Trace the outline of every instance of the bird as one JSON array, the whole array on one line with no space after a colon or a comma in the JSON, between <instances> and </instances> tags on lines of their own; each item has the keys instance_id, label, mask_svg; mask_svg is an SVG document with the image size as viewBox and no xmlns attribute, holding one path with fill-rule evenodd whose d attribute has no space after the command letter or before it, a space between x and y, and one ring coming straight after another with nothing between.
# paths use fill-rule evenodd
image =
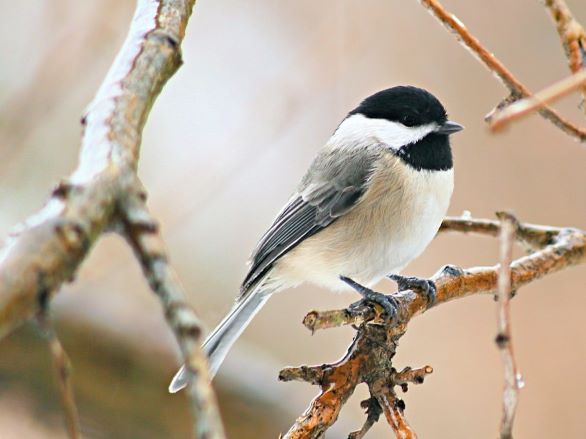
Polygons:
<instances>
[{"instance_id":1,"label":"bird","mask_svg":"<svg viewBox=\"0 0 586 439\"><path fill-rule=\"evenodd\" d=\"M397 304L382 294L373 291L369 288L386 276L397 282L399 289L417 288L425 294L430 304L435 298L435 286L431 280L403 276L399 274L408 263L421 254L435 236L448 209L454 186L453 158L450 143L450 135L464 129L461 124L448 120L445 108L437 98L425 89L401 85L380 91L366 98L343 119L325 145L320 148L297 188L258 243L251 256L248 270L232 309L206 339L202 347L208 356L210 377L215 375L231 347L272 294L307 282L336 291L356 289L365 299L381 304L388 314L395 313ZM184 365L172 380L168 391L175 393L188 385L192 376Z\"/></svg>"}]
</instances>

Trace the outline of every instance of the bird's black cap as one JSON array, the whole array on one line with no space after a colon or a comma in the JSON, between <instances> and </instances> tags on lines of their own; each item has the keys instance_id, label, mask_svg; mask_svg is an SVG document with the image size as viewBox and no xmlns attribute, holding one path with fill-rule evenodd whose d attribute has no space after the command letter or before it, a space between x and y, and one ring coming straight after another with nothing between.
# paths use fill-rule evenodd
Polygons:
<instances>
[{"instance_id":1,"label":"bird's black cap","mask_svg":"<svg viewBox=\"0 0 586 439\"><path fill-rule=\"evenodd\" d=\"M423 89L411 86L396 86L376 93L363 100L358 107L351 111L348 115L359 114L372 119L385 119L394 122L398 122L408 126L417 126L435 122L439 125L443 125L447 120L447 115L443 106L435 96Z\"/></svg>"}]
</instances>

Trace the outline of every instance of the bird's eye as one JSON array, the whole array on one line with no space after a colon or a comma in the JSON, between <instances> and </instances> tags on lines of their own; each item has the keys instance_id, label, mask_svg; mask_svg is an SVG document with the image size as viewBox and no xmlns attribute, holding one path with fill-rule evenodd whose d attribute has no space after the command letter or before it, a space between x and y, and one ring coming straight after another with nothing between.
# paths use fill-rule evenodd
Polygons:
<instances>
[{"instance_id":1,"label":"bird's eye","mask_svg":"<svg viewBox=\"0 0 586 439\"><path fill-rule=\"evenodd\" d=\"M415 126L417 123L414 117L409 115L406 115L401 118L401 123L406 126L409 127Z\"/></svg>"}]
</instances>

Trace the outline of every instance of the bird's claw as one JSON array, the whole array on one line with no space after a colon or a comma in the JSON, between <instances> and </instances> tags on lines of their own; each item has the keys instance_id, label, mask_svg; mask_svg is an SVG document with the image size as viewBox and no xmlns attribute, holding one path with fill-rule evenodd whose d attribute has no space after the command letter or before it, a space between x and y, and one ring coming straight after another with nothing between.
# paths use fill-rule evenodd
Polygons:
<instances>
[{"instance_id":1,"label":"bird's claw","mask_svg":"<svg viewBox=\"0 0 586 439\"><path fill-rule=\"evenodd\" d=\"M432 280L423 278L402 276L397 274L392 274L387 277L397 283L399 291L402 291L410 289L416 289L422 291L426 297L427 301L427 308L430 308L435 303L437 290L435 283Z\"/></svg>"},{"instance_id":2,"label":"bird's claw","mask_svg":"<svg viewBox=\"0 0 586 439\"><path fill-rule=\"evenodd\" d=\"M349 278L344 276L340 276L340 279L359 293L364 298L363 300L380 305L384 310L386 314L386 320L391 321L396 319L397 317L400 305L394 297L377 292L360 284Z\"/></svg>"}]
</instances>

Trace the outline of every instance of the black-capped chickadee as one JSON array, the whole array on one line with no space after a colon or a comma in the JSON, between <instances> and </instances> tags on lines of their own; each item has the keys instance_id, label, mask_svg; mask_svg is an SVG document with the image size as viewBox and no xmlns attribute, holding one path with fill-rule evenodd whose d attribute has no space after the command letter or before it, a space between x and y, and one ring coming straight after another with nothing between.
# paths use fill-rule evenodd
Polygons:
<instances>
[{"instance_id":1,"label":"black-capped chickadee","mask_svg":"<svg viewBox=\"0 0 586 439\"><path fill-rule=\"evenodd\" d=\"M215 374L233 344L252 319L273 293L299 284L306 281L335 290L354 288L375 301L377 294L360 286L370 287L386 275L398 282L400 288L415 286L422 287L433 301L434 285L429 281L395 275L422 252L434 237L446 213L453 190L453 166L449 135L462 130L462 126L447 119L446 111L438 99L424 89L408 86L398 86L381 91L367 98L343 120L327 143L319 151L297 189L258 244L252 255L249 269L233 308L204 342L203 348L208 355L211 376ZM183 366L170 384L169 391L176 392L187 385L190 377Z\"/></svg>"}]
</instances>

